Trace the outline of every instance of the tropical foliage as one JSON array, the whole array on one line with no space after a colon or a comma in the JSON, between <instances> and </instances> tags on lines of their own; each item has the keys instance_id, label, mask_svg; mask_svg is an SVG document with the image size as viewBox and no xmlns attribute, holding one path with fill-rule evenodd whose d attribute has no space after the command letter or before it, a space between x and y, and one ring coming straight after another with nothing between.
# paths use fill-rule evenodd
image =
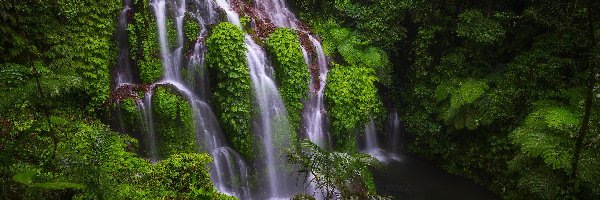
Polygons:
<instances>
[{"instance_id":1,"label":"tropical foliage","mask_svg":"<svg viewBox=\"0 0 600 200\"><path fill-rule=\"evenodd\" d=\"M251 82L248 68L246 65L246 48L243 41L245 35L240 28L233 24L227 22L223 22L214 27L206 42L208 47L206 58L209 67L216 78L213 82L215 85L212 98L215 102L215 109L222 123L223 128L229 135L230 140L235 148L239 150L246 158L253 159L254 137L251 130L251 119L253 112L252 100L250 95L251 89Z\"/></svg>"},{"instance_id":2,"label":"tropical foliage","mask_svg":"<svg viewBox=\"0 0 600 200\"><path fill-rule=\"evenodd\" d=\"M307 98L309 93L310 75L308 68L304 60L300 42L296 32L294 30L286 28L277 28L269 37L266 41L266 44L271 54L275 63L275 75L279 83L280 92L289 113L290 122L296 131L300 125L301 119L301 113L303 108L303 104Z\"/></svg>"}]
</instances>

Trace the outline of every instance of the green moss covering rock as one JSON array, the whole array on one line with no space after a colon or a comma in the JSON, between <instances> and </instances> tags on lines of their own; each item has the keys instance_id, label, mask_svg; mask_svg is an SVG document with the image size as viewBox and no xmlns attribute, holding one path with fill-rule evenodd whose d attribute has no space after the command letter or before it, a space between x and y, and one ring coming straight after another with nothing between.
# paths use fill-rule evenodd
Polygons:
<instances>
[{"instance_id":1,"label":"green moss covering rock","mask_svg":"<svg viewBox=\"0 0 600 200\"><path fill-rule=\"evenodd\" d=\"M244 34L241 29L231 23L223 22L214 27L206 42L208 47L206 57L206 61L209 68L214 73L212 79L217 84L214 88L212 98L216 112L221 122L222 127L236 150L250 160L253 156L254 138L251 128L252 107L251 94L251 83L249 71L246 65L246 49L244 43Z\"/></svg>"},{"instance_id":2,"label":"green moss covering rock","mask_svg":"<svg viewBox=\"0 0 600 200\"><path fill-rule=\"evenodd\" d=\"M288 28L278 28L269 37L266 41L266 44L270 53L273 57L276 78L278 80L280 92L288 111L290 124L294 130L298 129L301 121L301 113L304 101L307 97L309 92L310 73L304 59L298 36L297 35L296 31Z\"/></svg>"},{"instance_id":3,"label":"green moss covering rock","mask_svg":"<svg viewBox=\"0 0 600 200\"><path fill-rule=\"evenodd\" d=\"M163 71L162 62L160 56L160 49L158 39L157 27L154 18L146 12L136 13L136 22L135 26L141 26L135 37L140 37L139 39L135 39L139 42L141 41L141 55L138 55L138 62L139 72L140 78L143 83L152 83L162 77ZM130 33L130 38L132 37Z\"/></svg>"},{"instance_id":4,"label":"green moss covering rock","mask_svg":"<svg viewBox=\"0 0 600 200\"><path fill-rule=\"evenodd\" d=\"M363 126L368 123L371 117L378 118L383 112L383 106L379 99L377 92L376 83L378 79L373 69L363 67L351 66L345 66L334 64L329 72L325 94L328 106L334 140L336 143L335 149L345 151L356 151L356 138L357 130L363 130Z\"/></svg>"},{"instance_id":5,"label":"green moss covering rock","mask_svg":"<svg viewBox=\"0 0 600 200\"><path fill-rule=\"evenodd\" d=\"M195 132L193 111L187 100L177 95L172 89L164 87L157 88L153 97L153 107L154 125L157 136L159 154L163 159L177 153L189 153L196 152Z\"/></svg>"}]
</instances>

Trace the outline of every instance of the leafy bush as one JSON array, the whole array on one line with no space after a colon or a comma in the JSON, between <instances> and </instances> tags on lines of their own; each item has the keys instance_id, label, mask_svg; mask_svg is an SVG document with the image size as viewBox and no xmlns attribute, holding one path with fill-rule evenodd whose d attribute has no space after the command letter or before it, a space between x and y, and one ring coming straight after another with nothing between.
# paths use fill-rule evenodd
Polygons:
<instances>
[{"instance_id":1,"label":"leafy bush","mask_svg":"<svg viewBox=\"0 0 600 200\"><path fill-rule=\"evenodd\" d=\"M328 104L329 116L331 117L332 131L337 148L353 152L355 148L356 132L369 121L371 117L379 118L383 111L383 106L379 99L375 85L377 78L373 69L354 66L343 66L334 64L329 73L327 87L325 91L325 96Z\"/></svg>"},{"instance_id":2,"label":"leafy bush","mask_svg":"<svg viewBox=\"0 0 600 200\"><path fill-rule=\"evenodd\" d=\"M51 148L39 148L42 152L31 152L31 147L18 152L14 158L1 156L3 162L0 166L0 173L4 177L9 174L16 182L11 182L10 178L1 180L5 197L17 196L33 199L100 199L104 198L117 199L162 199L166 198L189 199L232 199L234 198L217 193L210 180L207 166L212 160L205 154L177 154L154 165L144 159L137 157L135 153L130 151L137 145L137 141L126 136L110 131L108 127L92 121L84 122L74 120L78 116L68 116L56 115L51 117L50 121L54 130L58 130L56 137L58 141L55 152L52 140L45 140L45 145ZM1 140L7 150L13 152L14 148L22 147L26 144L35 144L30 141L18 140L7 141ZM45 161L40 164L33 164L23 158L37 156L36 160ZM33 136L38 140L44 137Z\"/></svg>"},{"instance_id":3,"label":"leafy bush","mask_svg":"<svg viewBox=\"0 0 600 200\"><path fill-rule=\"evenodd\" d=\"M301 112L303 108L303 102L307 98L309 91L310 74L305 62L303 56L299 40L297 34L294 30L287 28L278 28L269 37L266 41L266 44L271 54L274 58L275 65L275 76L279 82L279 89L289 114L290 122L294 130L298 129L301 121Z\"/></svg>"},{"instance_id":4,"label":"leafy bush","mask_svg":"<svg viewBox=\"0 0 600 200\"><path fill-rule=\"evenodd\" d=\"M315 25L315 30L323 39L323 48L326 54L333 57L341 56L342 60L337 62L344 62L338 64L344 64L365 67L375 70L379 82L386 86L390 86L391 82L391 64L386 53L382 49L372 46L370 42L360 38L357 33L354 32L350 29L342 27L334 21L329 20L327 21L321 21Z\"/></svg>"},{"instance_id":5,"label":"leafy bush","mask_svg":"<svg viewBox=\"0 0 600 200\"><path fill-rule=\"evenodd\" d=\"M151 23L146 29L142 29L145 35L138 37L143 37L142 42L142 55L138 62L140 79L144 83L150 84L158 80L162 77L163 71L163 63L160 57L160 49L158 39L158 35L157 31L156 23ZM146 20L149 20L149 16L146 16ZM143 24L137 24L137 26L141 26Z\"/></svg>"},{"instance_id":6,"label":"leafy bush","mask_svg":"<svg viewBox=\"0 0 600 200\"><path fill-rule=\"evenodd\" d=\"M244 44L244 33L236 26L230 23L224 22L215 26L212 31L206 42L208 47L206 57L207 64L214 74L212 79L216 84L212 97L217 115L222 123L223 128L228 135L235 149L247 158L253 158L254 137L251 128L251 119L253 111L251 98L250 94L251 90L251 83L249 71L246 65L246 48Z\"/></svg>"},{"instance_id":7,"label":"leafy bush","mask_svg":"<svg viewBox=\"0 0 600 200\"><path fill-rule=\"evenodd\" d=\"M520 151L509 163L509 167L514 173L519 174L519 190L524 194L530 194L537 198L541 198L550 199L560 197L566 198L572 192L568 186L568 174L571 173L571 166L575 141L571 139L577 134L581 120L579 114L571 108L554 101L539 101L534 105L534 110L525 120L522 125L511 132L509 136L514 144L518 146ZM520 170L524 167L533 169L525 173ZM585 151L583 152L592 153L593 151ZM588 157L581 160L586 160L592 157Z\"/></svg>"},{"instance_id":8,"label":"leafy bush","mask_svg":"<svg viewBox=\"0 0 600 200\"><path fill-rule=\"evenodd\" d=\"M219 193L218 193L212 184L207 167L212 160L207 154L177 154L157 164L152 168L149 183L153 186L158 186L157 190L161 193L161 198L184 199L210 199L217 200L236 199Z\"/></svg>"},{"instance_id":9,"label":"leafy bush","mask_svg":"<svg viewBox=\"0 0 600 200\"><path fill-rule=\"evenodd\" d=\"M171 155L179 153L190 153L195 152L199 149L196 145L196 138L194 122L194 115L192 109L188 100L178 95L173 89L158 86L153 97L153 105L152 109L154 118L154 123L156 134L159 155L163 158L167 158Z\"/></svg>"}]
</instances>

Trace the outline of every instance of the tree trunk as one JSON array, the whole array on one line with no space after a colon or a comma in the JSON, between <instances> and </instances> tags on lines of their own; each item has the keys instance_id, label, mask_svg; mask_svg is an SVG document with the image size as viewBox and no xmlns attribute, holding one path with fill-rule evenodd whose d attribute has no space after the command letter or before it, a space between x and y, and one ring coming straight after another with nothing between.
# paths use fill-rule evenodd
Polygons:
<instances>
[{"instance_id":1,"label":"tree trunk","mask_svg":"<svg viewBox=\"0 0 600 200\"><path fill-rule=\"evenodd\" d=\"M585 138L589 130L589 126L594 97L593 91L596 83L596 79L595 60L593 57L593 51L597 44L597 40L595 34L593 19L593 0L587 0L587 25L589 37L590 41L591 41L588 59L588 74L589 72L588 82L586 90L586 98L584 104L584 114L579 131L578 132L576 143L575 150L572 160L572 169L571 173L573 185L572 186L574 196L579 196L579 191L577 182L577 176L578 164L583 146Z\"/></svg>"}]
</instances>

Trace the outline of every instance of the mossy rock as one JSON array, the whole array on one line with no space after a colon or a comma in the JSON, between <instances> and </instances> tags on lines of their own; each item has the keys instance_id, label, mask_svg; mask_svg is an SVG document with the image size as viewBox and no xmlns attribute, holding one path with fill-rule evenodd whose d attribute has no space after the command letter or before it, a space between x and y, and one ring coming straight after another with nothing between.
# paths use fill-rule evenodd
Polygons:
<instances>
[{"instance_id":1,"label":"mossy rock","mask_svg":"<svg viewBox=\"0 0 600 200\"><path fill-rule=\"evenodd\" d=\"M281 95L288 111L290 124L295 131L299 128L301 121L301 114L303 107L303 103L307 98L309 93L310 73L304 59L299 39L295 30L287 28L279 28L266 39L266 44L270 53L273 57L276 78L278 82Z\"/></svg>"},{"instance_id":2,"label":"mossy rock","mask_svg":"<svg viewBox=\"0 0 600 200\"><path fill-rule=\"evenodd\" d=\"M214 103L214 108L224 130L236 151L240 152L246 159L253 159L254 153L255 138L251 130L253 108L251 94L251 86L250 73L247 66L246 55L246 48L244 42L244 34L241 29L233 24L227 22L223 22L214 27L206 41L208 47L206 57L206 62L212 73L210 78L214 84L211 98Z\"/></svg>"},{"instance_id":3,"label":"mossy rock","mask_svg":"<svg viewBox=\"0 0 600 200\"><path fill-rule=\"evenodd\" d=\"M177 153L192 153L197 151L196 142L194 120L193 112L188 100L180 96L175 90L168 87L161 86L155 89L155 93L152 98L153 103L152 108L154 120L154 125L159 153L162 158L166 158Z\"/></svg>"}]
</instances>

